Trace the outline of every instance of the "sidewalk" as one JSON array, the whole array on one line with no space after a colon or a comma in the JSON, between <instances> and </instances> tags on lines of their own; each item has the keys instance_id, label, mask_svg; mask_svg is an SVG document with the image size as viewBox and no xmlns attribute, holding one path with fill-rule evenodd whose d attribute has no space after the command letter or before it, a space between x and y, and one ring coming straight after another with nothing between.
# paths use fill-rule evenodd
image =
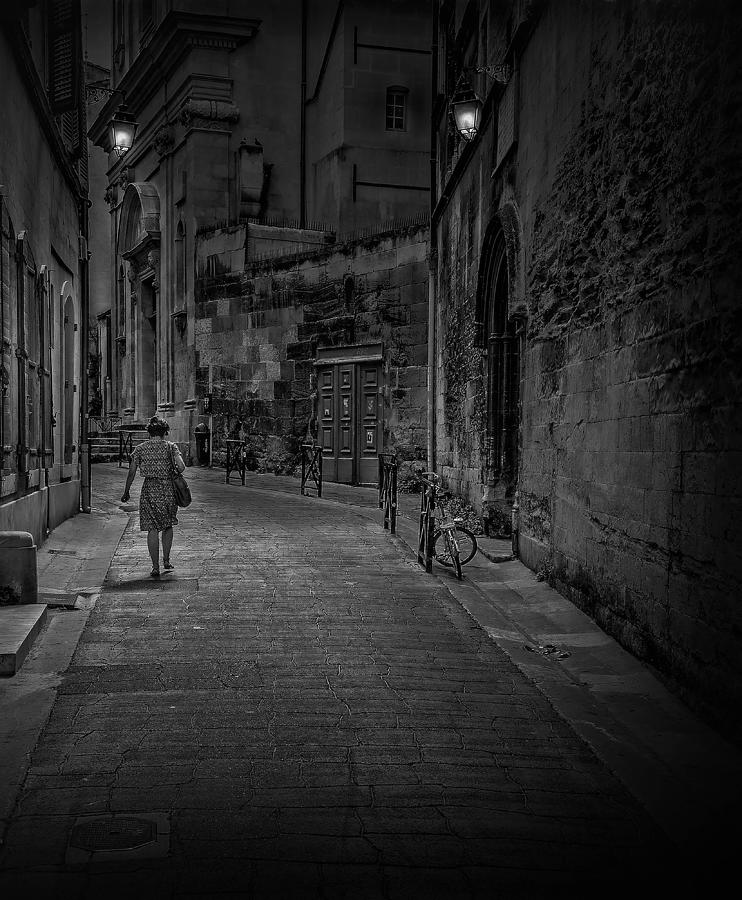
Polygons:
<instances>
[{"instance_id":1,"label":"sidewalk","mask_svg":"<svg viewBox=\"0 0 742 900\"><path fill-rule=\"evenodd\" d=\"M231 890L242 896L402 897L582 896L581 889L610 895L612 880L657 874L665 886L704 871L704 887L720 872L739 796L740 755L702 725L642 666L517 561L495 564L480 556L467 566L463 583L439 567L429 576L413 561L417 524L405 507L396 539L381 529L375 491L328 484L323 500L298 496L298 481L258 475L226 486L219 470L188 469L195 504L183 512L174 550L176 577L149 580L146 547L134 516L114 554L126 517L117 507L125 471L99 464L94 469L95 514L77 518L52 534L47 548L74 551L86 562L76 567L71 554L49 553L40 571L43 587L68 594L99 586L107 552L114 561L70 666L66 666L88 611L58 612L14 682L17 722L40 685L46 706L35 733L49 717L35 751L20 760L28 770L0 859L0 885L32 888L33 896L111 896L111 885L150 896L216 896ZM76 830L101 826L96 817L155 824L158 836L140 851L82 850L71 845ZM52 624L76 621L54 658ZM524 648L554 643L568 655L559 660ZM653 820L682 852L676 855Z\"/></svg>"},{"instance_id":2,"label":"sidewalk","mask_svg":"<svg viewBox=\"0 0 742 900\"><path fill-rule=\"evenodd\" d=\"M129 518L112 499L101 496L89 515L80 514L57 527L37 552L37 571L39 604L48 604L46 623L19 672L13 677L0 679L0 838L7 826L21 782L28 766L31 752L56 697L56 692L105 578L109 565ZM106 495L111 493L108 484L116 478L112 471L106 474Z\"/></svg>"}]
</instances>

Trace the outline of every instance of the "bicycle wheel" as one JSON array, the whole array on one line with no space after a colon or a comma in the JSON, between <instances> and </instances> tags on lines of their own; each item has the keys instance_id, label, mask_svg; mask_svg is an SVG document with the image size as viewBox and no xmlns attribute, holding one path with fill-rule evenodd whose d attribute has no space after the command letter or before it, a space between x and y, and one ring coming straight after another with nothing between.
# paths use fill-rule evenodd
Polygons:
<instances>
[{"instance_id":1,"label":"bicycle wheel","mask_svg":"<svg viewBox=\"0 0 742 900\"><path fill-rule=\"evenodd\" d=\"M457 577L461 577L460 574L461 569L460 552L454 549L453 542L449 532L443 532L437 529L434 535L434 545L433 549L435 557L439 563L449 568L453 567L456 571Z\"/></svg>"},{"instance_id":2,"label":"bicycle wheel","mask_svg":"<svg viewBox=\"0 0 742 900\"><path fill-rule=\"evenodd\" d=\"M473 533L466 528L461 526L457 526L457 542L459 550L461 564L464 565L472 560L476 554L478 549L478 545L476 537Z\"/></svg>"},{"instance_id":3,"label":"bicycle wheel","mask_svg":"<svg viewBox=\"0 0 742 900\"><path fill-rule=\"evenodd\" d=\"M461 526L457 526L457 542L459 549L459 557L461 565L468 563L476 554L478 547L476 537L467 529ZM442 533L439 529L436 529L434 536L434 554L439 562L445 566L451 566L452 562L447 551L444 540L438 543Z\"/></svg>"}]
</instances>

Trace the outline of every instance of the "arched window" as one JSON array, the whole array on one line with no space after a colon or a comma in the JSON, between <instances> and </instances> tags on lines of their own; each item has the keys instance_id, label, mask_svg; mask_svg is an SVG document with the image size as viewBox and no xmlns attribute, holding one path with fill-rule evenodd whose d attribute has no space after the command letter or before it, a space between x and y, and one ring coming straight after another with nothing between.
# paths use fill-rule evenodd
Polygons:
<instances>
[{"instance_id":1,"label":"arched window","mask_svg":"<svg viewBox=\"0 0 742 900\"><path fill-rule=\"evenodd\" d=\"M516 321L509 317L509 277L504 233L500 230L495 234L488 252L484 253L485 277L484 340L487 353L487 457L488 481L498 483L505 498L512 498L517 486L520 352Z\"/></svg>"},{"instance_id":2,"label":"arched window","mask_svg":"<svg viewBox=\"0 0 742 900\"><path fill-rule=\"evenodd\" d=\"M117 282L117 295L118 317L118 332L117 336L124 337L126 329L125 308L125 274L123 265L120 265L119 268Z\"/></svg>"},{"instance_id":3,"label":"arched window","mask_svg":"<svg viewBox=\"0 0 742 900\"><path fill-rule=\"evenodd\" d=\"M175 301L173 305L176 310L182 309L185 305L186 278L185 277L185 236L183 222L179 221L177 226L175 240L175 246L176 292Z\"/></svg>"},{"instance_id":4,"label":"arched window","mask_svg":"<svg viewBox=\"0 0 742 900\"><path fill-rule=\"evenodd\" d=\"M39 341L39 366L38 371L39 393L39 423L38 432L39 464L41 468L50 467L53 463L52 403L51 380L51 333L50 310L50 285L48 269L43 265L37 279L36 287Z\"/></svg>"},{"instance_id":5,"label":"arched window","mask_svg":"<svg viewBox=\"0 0 742 900\"><path fill-rule=\"evenodd\" d=\"M18 366L19 370L18 387L19 426L18 463L19 471L26 472L39 467L38 449L41 442L39 433L40 419L39 350L40 346L38 301L36 268L26 231L18 233L16 248L18 272L19 331L18 338Z\"/></svg>"},{"instance_id":6,"label":"arched window","mask_svg":"<svg viewBox=\"0 0 742 900\"><path fill-rule=\"evenodd\" d=\"M407 127L407 109L408 89L400 86L389 86L386 92L386 129L394 131L404 131Z\"/></svg>"},{"instance_id":7,"label":"arched window","mask_svg":"<svg viewBox=\"0 0 742 900\"><path fill-rule=\"evenodd\" d=\"M76 328L74 304L71 296L66 296L63 307L63 394L63 457L65 465L72 464L75 445L75 418L74 414L76 385L75 380L75 334Z\"/></svg>"}]
</instances>

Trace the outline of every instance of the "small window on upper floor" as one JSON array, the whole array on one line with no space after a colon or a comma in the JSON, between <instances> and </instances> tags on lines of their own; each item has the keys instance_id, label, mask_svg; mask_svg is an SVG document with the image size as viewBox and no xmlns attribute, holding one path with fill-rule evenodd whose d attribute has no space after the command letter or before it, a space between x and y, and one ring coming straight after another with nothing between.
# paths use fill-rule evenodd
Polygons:
<instances>
[{"instance_id":1,"label":"small window on upper floor","mask_svg":"<svg viewBox=\"0 0 742 900\"><path fill-rule=\"evenodd\" d=\"M387 88L386 96L386 130L398 130L402 131L406 130L407 123L406 119L408 90L404 87L395 86Z\"/></svg>"}]
</instances>

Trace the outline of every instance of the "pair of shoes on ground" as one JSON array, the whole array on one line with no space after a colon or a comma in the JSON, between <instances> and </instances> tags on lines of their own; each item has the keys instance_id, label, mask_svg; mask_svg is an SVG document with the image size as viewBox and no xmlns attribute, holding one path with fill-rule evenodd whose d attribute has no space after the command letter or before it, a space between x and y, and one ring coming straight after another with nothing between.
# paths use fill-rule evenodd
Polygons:
<instances>
[{"instance_id":1,"label":"pair of shoes on ground","mask_svg":"<svg viewBox=\"0 0 742 900\"><path fill-rule=\"evenodd\" d=\"M159 568L153 568L150 573L150 577L159 577L161 573ZM163 566L164 570L168 571L174 569L174 566L168 561L164 561Z\"/></svg>"}]
</instances>

